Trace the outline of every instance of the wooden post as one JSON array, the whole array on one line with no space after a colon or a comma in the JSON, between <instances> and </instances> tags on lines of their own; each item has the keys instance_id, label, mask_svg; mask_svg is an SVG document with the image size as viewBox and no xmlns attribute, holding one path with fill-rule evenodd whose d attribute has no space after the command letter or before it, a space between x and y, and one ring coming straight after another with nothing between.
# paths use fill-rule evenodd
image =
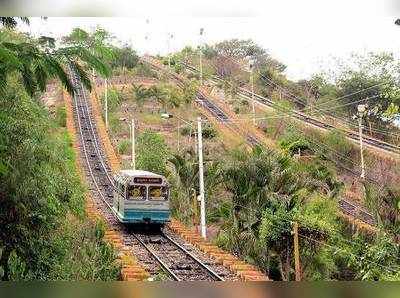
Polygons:
<instances>
[{"instance_id":1,"label":"wooden post","mask_svg":"<svg viewBox=\"0 0 400 298\"><path fill-rule=\"evenodd\" d=\"M296 222L294 222L293 227L294 246L295 264L295 280L297 281L301 281L300 261L299 250L298 231L298 223Z\"/></svg>"}]
</instances>

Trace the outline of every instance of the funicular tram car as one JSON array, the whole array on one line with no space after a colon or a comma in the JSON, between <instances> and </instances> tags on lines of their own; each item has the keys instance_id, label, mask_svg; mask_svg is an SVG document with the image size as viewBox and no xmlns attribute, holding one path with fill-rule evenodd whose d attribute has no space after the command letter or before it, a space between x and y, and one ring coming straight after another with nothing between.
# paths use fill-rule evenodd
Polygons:
<instances>
[{"instance_id":1,"label":"funicular tram car","mask_svg":"<svg viewBox=\"0 0 400 298\"><path fill-rule=\"evenodd\" d=\"M163 225L168 222L170 217L169 198L169 185L165 177L151 172L139 170L120 170L114 177L114 184L115 184L113 200L113 208L120 222L127 223L146 223L150 224Z\"/></svg>"}]
</instances>

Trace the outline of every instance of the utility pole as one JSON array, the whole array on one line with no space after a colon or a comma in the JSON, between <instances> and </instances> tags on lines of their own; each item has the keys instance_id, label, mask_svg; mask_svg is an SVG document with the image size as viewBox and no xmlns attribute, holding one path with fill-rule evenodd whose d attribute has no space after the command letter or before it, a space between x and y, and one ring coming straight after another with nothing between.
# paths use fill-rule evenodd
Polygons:
<instances>
[{"instance_id":1,"label":"utility pole","mask_svg":"<svg viewBox=\"0 0 400 298\"><path fill-rule=\"evenodd\" d=\"M168 34L167 42L168 52L168 67L171 68L171 61L170 46L170 42L173 37L173 34L169 33Z\"/></svg>"},{"instance_id":2,"label":"utility pole","mask_svg":"<svg viewBox=\"0 0 400 298\"><path fill-rule=\"evenodd\" d=\"M131 165L133 170L136 170L135 157L135 123L133 118L131 121L131 138L132 148Z\"/></svg>"},{"instance_id":3,"label":"utility pole","mask_svg":"<svg viewBox=\"0 0 400 298\"><path fill-rule=\"evenodd\" d=\"M250 78L251 90L252 110L253 118L253 125L256 126L256 116L255 109L254 92L254 81L253 72L254 62L251 58L251 60L249 60Z\"/></svg>"},{"instance_id":4,"label":"utility pole","mask_svg":"<svg viewBox=\"0 0 400 298\"><path fill-rule=\"evenodd\" d=\"M359 133L359 139L360 149L361 169L361 174L360 176L363 180L365 177L365 166L364 162L363 145L362 126L362 122L363 116L366 110L366 106L365 104L361 104L357 106L358 111L358 115Z\"/></svg>"},{"instance_id":5,"label":"utility pole","mask_svg":"<svg viewBox=\"0 0 400 298\"><path fill-rule=\"evenodd\" d=\"M197 120L198 124L198 147L199 169L199 186L200 194L198 198L199 198L200 202L200 215L201 219L200 220L201 235L205 240L206 238L206 230L205 209L205 205L204 184L203 159L202 140L202 121L200 116Z\"/></svg>"},{"instance_id":6,"label":"utility pole","mask_svg":"<svg viewBox=\"0 0 400 298\"><path fill-rule=\"evenodd\" d=\"M200 39L199 56L199 61L200 77L200 86L202 86L203 82L203 77L202 60L202 39L204 31L204 28L200 28Z\"/></svg>"},{"instance_id":7,"label":"utility pole","mask_svg":"<svg viewBox=\"0 0 400 298\"><path fill-rule=\"evenodd\" d=\"M146 44L145 55L149 55L149 46L150 48L149 43L149 34L150 36L149 29L149 19L146 19L146 29L145 42Z\"/></svg>"},{"instance_id":8,"label":"utility pole","mask_svg":"<svg viewBox=\"0 0 400 298\"><path fill-rule=\"evenodd\" d=\"M108 87L107 78L105 78L105 122L106 128L108 131Z\"/></svg>"},{"instance_id":9,"label":"utility pole","mask_svg":"<svg viewBox=\"0 0 400 298\"><path fill-rule=\"evenodd\" d=\"M299 250L298 231L298 224L299 223L295 222L293 224L293 228L294 246L295 264L295 280L297 281L301 281L301 276L300 261Z\"/></svg>"}]
</instances>

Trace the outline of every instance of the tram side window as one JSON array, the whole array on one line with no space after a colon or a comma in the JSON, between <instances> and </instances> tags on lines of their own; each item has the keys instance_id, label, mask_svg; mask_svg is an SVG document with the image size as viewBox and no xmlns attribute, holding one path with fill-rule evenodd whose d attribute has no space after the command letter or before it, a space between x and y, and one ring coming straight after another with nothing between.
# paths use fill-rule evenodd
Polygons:
<instances>
[{"instance_id":1,"label":"tram side window","mask_svg":"<svg viewBox=\"0 0 400 298\"><path fill-rule=\"evenodd\" d=\"M146 198L146 186L129 186L128 197L129 200L145 200Z\"/></svg>"}]
</instances>

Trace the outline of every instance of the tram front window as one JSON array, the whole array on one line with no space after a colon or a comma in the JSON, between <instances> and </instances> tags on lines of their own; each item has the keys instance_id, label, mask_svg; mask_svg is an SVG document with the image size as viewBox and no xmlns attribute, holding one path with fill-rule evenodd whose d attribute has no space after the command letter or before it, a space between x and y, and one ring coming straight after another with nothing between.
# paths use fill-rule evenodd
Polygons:
<instances>
[{"instance_id":1,"label":"tram front window","mask_svg":"<svg viewBox=\"0 0 400 298\"><path fill-rule=\"evenodd\" d=\"M157 186L150 186L149 189L149 199L152 200L167 200L168 198L168 191L167 187Z\"/></svg>"},{"instance_id":2,"label":"tram front window","mask_svg":"<svg viewBox=\"0 0 400 298\"><path fill-rule=\"evenodd\" d=\"M146 186L129 186L128 193L128 199L131 200L145 200L146 198Z\"/></svg>"}]
</instances>

